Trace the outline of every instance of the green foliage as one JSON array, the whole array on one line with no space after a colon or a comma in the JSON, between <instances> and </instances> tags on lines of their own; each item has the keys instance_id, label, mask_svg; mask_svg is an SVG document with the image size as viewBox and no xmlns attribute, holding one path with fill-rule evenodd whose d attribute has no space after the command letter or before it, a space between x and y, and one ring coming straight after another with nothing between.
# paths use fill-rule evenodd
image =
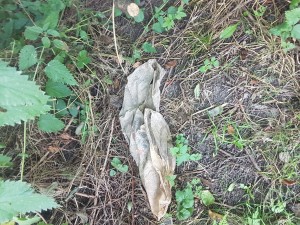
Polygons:
<instances>
[{"instance_id":1,"label":"green foliage","mask_svg":"<svg viewBox=\"0 0 300 225\"><path fill-rule=\"evenodd\" d=\"M262 17L264 14L267 8L267 7L261 5L261 7L260 5L258 9L253 11L253 12L256 18L257 17Z\"/></svg>"},{"instance_id":2,"label":"green foliage","mask_svg":"<svg viewBox=\"0 0 300 225\"><path fill-rule=\"evenodd\" d=\"M47 104L49 97L44 94L34 82L28 80L28 75L20 75L21 73L12 67L8 67L6 63L0 61L0 76L1 80L0 87L0 126L9 125L13 125L22 121L26 121L40 115L45 113L51 109Z\"/></svg>"},{"instance_id":3,"label":"green foliage","mask_svg":"<svg viewBox=\"0 0 300 225\"><path fill-rule=\"evenodd\" d=\"M226 39L232 36L236 30L239 24L238 22L237 24L231 25L224 29L220 34L220 39Z\"/></svg>"},{"instance_id":4,"label":"green foliage","mask_svg":"<svg viewBox=\"0 0 300 225\"><path fill-rule=\"evenodd\" d=\"M39 194L34 192L30 185L24 182L20 181L11 181L0 181L0 223L3 223L12 220L14 216L18 216L19 214L23 214L36 211L41 212L41 210L45 210L59 207L59 205L51 198L47 196Z\"/></svg>"},{"instance_id":5,"label":"green foliage","mask_svg":"<svg viewBox=\"0 0 300 225\"><path fill-rule=\"evenodd\" d=\"M58 82L71 85L76 85L77 83L76 81L70 72L66 67L66 66L59 61L54 59L48 63L45 69L45 74L46 72L47 77L56 82Z\"/></svg>"},{"instance_id":6,"label":"green foliage","mask_svg":"<svg viewBox=\"0 0 300 225\"><path fill-rule=\"evenodd\" d=\"M122 164L121 160L117 157L114 157L112 161L111 162L112 167L113 167L118 171L122 173L126 173L128 170L128 166L123 164ZM111 169L110 172L110 176L112 176L116 175L116 171L113 169Z\"/></svg>"},{"instance_id":7,"label":"green foliage","mask_svg":"<svg viewBox=\"0 0 300 225\"><path fill-rule=\"evenodd\" d=\"M171 6L165 12L163 9L164 7L166 2L159 7L155 7L155 12L153 17L154 21L152 25L152 30L157 33L161 33L165 31L171 30L175 26L175 22L176 20L180 20L187 16L184 10L183 6L189 2L185 0L186 1L182 1L180 6L179 7Z\"/></svg>"},{"instance_id":8,"label":"green foliage","mask_svg":"<svg viewBox=\"0 0 300 225\"><path fill-rule=\"evenodd\" d=\"M204 64L205 65L202 65L199 69L200 72L205 73L209 70L213 69L214 68L218 68L220 63L219 62L216 58L217 57L211 57L211 59L205 59Z\"/></svg>"},{"instance_id":9,"label":"green foliage","mask_svg":"<svg viewBox=\"0 0 300 225\"><path fill-rule=\"evenodd\" d=\"M51 80L48 80L45 88L46 92L49 96L54 97L61 98L69 96L73 93L69 88L69 87L63 84L64 83L55 82Z\"/></svg>"},{"instance_id":10,"label":"green foliage","mask_svg":"<svg viewBox=\"0 0 300 225\"><path fill-rule=\"evenodd\" d=\"M19 39L26 26L31 27L26 29L24 33L25 38L29 40L36 40L43 31L41 27L54 28L57 26L59 19L59 15L62 10L69 4L69 0L65 1L61 0L35 1L27 0L22 0L21 4L16 4L9 0L1 0L0 17L0 31L1 35L0 42L0 49L7 47L12 40L13 39ZM35 27L25 12L29 14L37 26Z\"/></svg>"},{"instance_id":11,"label":"green foliage","mask_svg":"<svg viewBox=\"0 0 300 225\"><path fill-rule=\"evenodd\" d=\"M207 206L213 204L215 201L215 199L209 190L203 190L203 188L200 184L200 180L198 179L193 179L192 181L187 183L186 187L182 190L177 190L175 194L176 198L177 206L177 213L176 215L179 220L184 220L189 218L192 214L194 210L194 198L196 197L201 199L203 204Z\"/></svg>"},{"instance_id":12,"label":"green foliage","mask_svg":"<svg viewBox=\"0 0 300 225\"><path fill-rule=\"evenodd\" d=\"M28 69L30 67L36 64L37 62L37 53L35 47L31 45L26 45L21 49L19 57L19 69L22 70Z\"/></svg>"},{"instance_id":13,"label":"green foliage","mask_svg":"<svg viewBox=\"0 0 300 225\"><path fill-rule=\"evenodd\" d=\"M45 115L41 115L39 119L38 124L39 129L45 132L57 132L63 129L64 128L64 124L61 120L57 119L54 115L50 114L43 114Z\"/></svg>"},{"instance_id":14,"label":"green foliage","mask_svg":"<svg viewBox=\"0 0 300 225\"><path fill-rule=\"evenodd\" d=\"M152 44L148 42L144 42L142 46L143 51L147 53L156 53L156 49L155 48Z\"/></svg>"},{"instance_id":15,"label":"green foliage","mask_svg":"<svg viewBox=\"0 0 300 225\"><path fill-rule=\"evenodd\" d=\"M11 167L12 165L12 161L11 163L12 158L8 156L1 154L0 155L0 168L4 168Z\"/></svg>"},{"instance_id":16,"label":"green foliage","mask_svg":"<svg viewBox=\"0 0 300 225\"><path fill-rule=\"evenodd\" d=\"M176 162L177 166L181 165L183 162L190 161L196 161L201 159L201 154L189 154L190 150L190 148L188 145L188 141L184 136L183 134L180 134L176 136L175 147L172 147L170 150L172 155L176 157Z\"/></svg>"},{"instance_id":17,"label":"green foliage","mask_svg":"<svg viewBox=\"0 0 300 225\"><path fill-rule=\"evenodd\" d=\"M182 190L177 190L175 196L176 196L177 208L177 212L176 217L180 220L184 220L190 217L192 214L194 210L194 194L191 186L188 186Z\"/></svg>"},{"instance_id":18,"label":"green foliage","mask_svg":"<svg viewBox=\"0 0 300 225\"><path fill-rule=\"evenodd\" d=\"M78 55L77 59L75 60L77 61L76 64L79 69L82 69L91 62L91 58L89 57L88 56L88 55L86 50L81 50Z\"/></svg>"},{"instance_id":19,"label":"green foliage","mask_svg":"<svg viewBox=\"0 0 300 225\"><path fill-rule=\"evenodd\" d=\"M300 21L300 7L296 8L290 7L294 9L292 9L285 12L285 20L283 23L276 26L271 29L270 28L270 33L276 36L282 37L281 38L281 46L285 52L286 52L297 47L288 39L293 38L300 40L300 24L296 24Z\"/></svg>"}]
</instances>

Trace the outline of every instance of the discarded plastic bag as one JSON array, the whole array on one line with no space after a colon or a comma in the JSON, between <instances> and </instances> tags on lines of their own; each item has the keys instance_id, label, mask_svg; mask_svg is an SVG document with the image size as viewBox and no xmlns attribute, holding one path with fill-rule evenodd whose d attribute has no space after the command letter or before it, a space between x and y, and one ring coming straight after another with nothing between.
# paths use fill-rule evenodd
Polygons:
<instances>
[{"instance_id":1,"label":"discarded plastic bag","mask_svg":"<svg viewBox=\"0 0 300 225\"><path fill-rule=\"evenodd\" d=\"M171 186L168 177L173 175L175 167L175 157L171 155L170 150L172 143L170 131L167 123L159 112L160 98L160 92L159 87L165 72L159 64L154 60L150 60L137 68L128 78L128 82L125 89L123 105L119 116L123 134L128 142L131 154L139 168L139 173L149 201L152 213L160 220L164 216L171 201Z\"/></svg>"}]
</instances>

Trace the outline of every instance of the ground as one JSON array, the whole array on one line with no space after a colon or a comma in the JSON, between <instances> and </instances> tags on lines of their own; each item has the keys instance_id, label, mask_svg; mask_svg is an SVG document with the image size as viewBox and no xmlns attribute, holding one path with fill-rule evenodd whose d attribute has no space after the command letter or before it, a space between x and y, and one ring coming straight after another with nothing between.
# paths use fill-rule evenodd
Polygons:
<instances>
[{"instance_id":1,"label":"ground","mask_svg":"<svg viewBox=\"0 0 300 225\"><path fill-rule=\"evenodd\" d=\"M120 55L125 58L131 56L133 46L139 46L146 41L153 43L158 51L154 54L145 54L138 61L142 63L154 57L167 71L161 87L161 112L168 123L173 137L181 133L186 136L193 153L202 153L202 159L195 162L188 162L176 168L177 181L176 189L183 188L186 182L194 178L201 178L202 185L214 195L217 203L206 208L197 198L193 216L185 221L176 220L176 201L172 201L169 211L173 216L173 224L213 224L213 217L209 215L209 210L227 216L229 224L298 224L300 187L299 182L300 125L299 46L287 54L281 49L279 37L271 36L268 30L283 19L284 11L288 9L288 1L239 1L235 0L213 1L192 0L186 7L187 17L177 23L174 29L164 34L143 33L144 27L151 17L153 7L161 5L162 1L156 0L148 0L141 3L146 15L143 23L136 23L124 16L116 18L116 38ZM68 118L65 123L72 122L64 131L56 135L41 133L33 123L28 126L28 147L30 156L26 162L25 179L33 184L38 190L52 194L63 207L43 214L46 221L55 224L66 222L71 224L161 224L152 215L139 177L138 170L129 152L129 148L122 134L118 117L127 76L135 69L128 61L123 61L124 73L118 62L114 47L114 35L109 23L92 16L91 12L102 12L109 17L113 2L109 0L82 1L66 10L61 23L68 27L77 26L76 15L81 10L82 19L87 19L88 32L92 40L88 52L92 57L91 70L81 71L77 79L83 83L88 79L92 81L88 86L80 87L80 99L89 106L89 126L86 137L74 134L77 126ZM22 145L22 132L17 128L6 128L1 134L13 151L18 152ZM115 176L109 176L110 162L117 155L129 168L128 173L119 173ZM205 60L215 56L221 65L202 74L199 69ZM237 30L233 36L223 41L218 38L221 31L228 26L240 22ZM251 13L262 5L268 8L262 17L255 17ZM273 210L281 204L286 204L284 211L277 213ZM167 5L178 5L179 1L169 1ZM254 223L256 212L261 222ZM195 95L195 89L197 85L201 92ZM218 113L214 116L208 116L213 110ZM251 12L249 16L242 16L245 11ZM128 209L128 202L132 202L132 209Z\"/></svg>"}]
</instances>

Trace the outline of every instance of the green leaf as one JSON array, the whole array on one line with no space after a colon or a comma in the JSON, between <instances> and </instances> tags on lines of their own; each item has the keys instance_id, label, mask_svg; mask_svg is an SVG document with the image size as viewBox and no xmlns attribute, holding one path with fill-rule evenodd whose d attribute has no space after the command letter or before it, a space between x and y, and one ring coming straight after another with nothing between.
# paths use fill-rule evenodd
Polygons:
<instances>
[{"instance_id":1,"label":"green leaf","mask_svg":"<svg viewBox=\"0 0 300 225\"><path fill-rule=\"evenodd\" d=\"M63 129L65 125L64 124L61 120L57 119L54 115L50 114L43 114L45 115L41 115L39 119L38 124L39 129L45 132L57 132Z\"/></svg>"},{"instance_id":2,"label":"green leaf","mask_svg":"<svg viewBox=\"0 0 300 225\"><path fill-rule=\"evenodd\" d=\"M48 29L50 30L47 30L47 34L48 34L55 37L60 37L60 33L56 30L52 29Z\"/></svg>"},{"instance_id":3,"label":"green leaf","mask_svg":"<svg viewBox=\"0 0 300 225\"><path fill-rule=\"evenodd\" d=\"M139 23L143 21L144 19L144 11L145 10L141 9L140 8L139 13L138 15L134 17L135 22Z\"/></svg>"},{"instance_id":4,"label":"green leaf","mask_svg":"<svg viewBox=\"0 0 300 225\"><path fill-rule=\"evenodd\" d=\"M67 111L67 106L65 101L61 99L58 99L55 106L56 114L56 116L61 117L69 114L68 109Z\"/></svg>"},{"instance_id":5,"label":"green leaf","mask_svg":"<svg viewBox=\"0 0 300 225\"><path fill-rule=\"evenodd\" d=\"M277 36L282 36L282 34L286 32L290 32L292 30L292 26L286 22L283 23L274 27L270 29L270 33Z\"/></svg>"},{"instance_id":6,"label":"green leaf","mask_svg":"<svg viewBox=\"0 0 300 225\"><path fill-rule=\"evenodd\" d=\"M203 204L207 206L213 204L215 202L215 198L214 197L211 193L211 192L207 190L203 190L201 193L201 196L200 196L203 203Z\"/></svg>"},{"instance_id":7,"label":"green leaf","mask_svg":"<svg viewBox=\"0 0 300 225\"><path fill-rule=\"evenodd\" d=\"M12 165L12 161L11 163L12 158L8 156L1 154L0 155L0 168L11 167Z\"/></svg>"},{"instance_id":8,"label":"green leaf","mask_svg":"<svg viewBox=\"0 0 300 225\"><path fill-rule=\"evenodd\" d=\"M163 21L162 27L166 28L166 30L169 30L175 26L173 25L175 25L173 16L169 14L168 16L164 18L164 23Z\"/></svg>"},{"instance_id":9,"label":"green leaf","mask_svg":"<svg viewBox=\"0 0 300 225\"><path fill-rule=\"evenodd\" d=\"M47 104L49 97L45 95L40 89L33 81L29 81L27 75L23 75L13 67L7 67L6 63L0 61L0 97L0 126L9 125L13 125L16 123L21 123L21 121L26 121L46 112L50 110L50 108Z\"/></svg>"},{"instance_id":10,"label":"green leaf","mask_svg":"<svg viewBox=\"0 0 300 225\"><path fill-rule=\"evenodd\" d=\"M50 80L48 80L46 84L46 93L51 96L54 97L61 98L69 96L73 93L67 86L59 82L55 82Z\"/></svg>"},{"instance_id":11,"label":"green leaf","mask_svg":"<svg viewBox=\"0 0 300 225\"><path fill-rule=\"evenodd\" d=\"M176 162L177 166L179 166L184 162L185 162L189 160L190 156L189 154L179 154L181 155L177 155L176 158Z\"/></svg>"},{"instance_id":12,"label":"green leaf","mask_svg":"<svg viewBox=\"0 0 300 225\"><path fill-rule=\"evenodd\" d=\"M237 24L231 25L226 28L222 31L220 35L220 39L226 39L232 36L236 30L239 24L238 22Z\"/></svg>"},{"instance_id":13,"label":"green leaf","mask_svg":"<svg viewBox=\"0 0 300 225\"><path fill-rule=\"evenodd\" d=\"M34 192L30 185L24 182L20 181L12 181L8 180L6 181L0 181L0 223L3 223L12 220L14 216L16 216L19 214L23 214L36 211L41 212L41 210L45 210L59 207L59 205L55 202L53 198L40 194Z\"/></svg>"},{"instance_id":14,"label":"green leaf","mask_svg":"<svg viewBox=\"0 0 300 225\"><path fill-rule=\"evenodd\" d=\"M191 154L189 158L189 160L194 161L200 160L202 157L202 155L200 154Z\"/></svg>"},{"instance_id":15,"label":"green leaf","mask_svg":"<svg viewBox=\"0 0 300 225\"><path fill-rule=\"evenodd\" d=\"M88 56L87 51L85 50L81 50L78 55L76 65L77 63L77 67L80 69L84 68L84 66L85 66L91 62L91 58L89 57Z\"/></svg>"},{"instance_id":16,"label":"green leaf","mask_svg":"<svg viewBox=\"0 0 300 225\"><path fill-rule=\"evenodd\" d=\"M283 41L282 40L281 45L284 50L284 52L288 52L290 50L294 49L296 46L292 43Z\"/></svg>"},{"instance_id":17,"label":"green leaf","mask_svg":"<svg viewBox=\"0 0 300 225\"><path fill-rule=\"evenodd\" d=\"M286 22L291 25L294 25L299 22L300 18L300 8L295 8L295 9L287 11L285 13Z\"/></svg>"},{"instance_id":18,"label":"green leaf","mask_svg":"<svg viewBox=\"0 0 300 225\"><path fill-rule=\"evenodd\" d=\"M152 25L152 30L157 33L161 33L165 30L164 29L161 24L162 23L157 22Z\"/></svg>"},{"instance_id":19,"label":"green leaf","mask_svg":"<svg viewBox=\"0 0 300 225\"><path fill-rule=\"evenodd\" d=\"M70 50L69 49L68 45L63 41L62 41L58 39L54 39L53 42L54 46L59 49L66 51Z\"/></svg>"},{"instance_id":20,"label":"green leaf","mask_svg":"<svg viewBox=\"0 0 300 225\"><path fill-rule=\"evenodd\" d=\"M115 170L111 169L109 173L109 174L111 177L116 175L117 173Z\"/></svg>"},{"instance_id":21,"label":"green leaf","mask_svg":"<svg viewBox=\"0 0 300 225\"><path fill-rule=\"evenodd\" d=\"M88 35L86 31L82 30L81 29L79 34L80 38L84 40L84 41L88 41Z\"/></svg>"},{"instance_id":22,"label":"green leaf","mask_svg":"<svg viewBox=\"0 0 300 225\"><path fill-rule=\"evenodd\" d=\"M111 162L111 165L116 169L121 172L124 173L128 171L128 167L127 165L123 165L119 158L116 157L115 156Z\"/></svg>"},{"instance_id":23,"label":"green leaf","mask_svg":"<svg viewBox=\"0 0 300 225\"><path fill-rule=\"evenodd\" d=\"M294 8L298 7L299 3L300 5L300 0L292 0L290 4L290 9L294 9Z\"/></svg>"},{"instance_id":24,"label":"green leaf","mask_svg":"<svg viewBox=\"0 0 300 225\"><path fill-rule=\"evenodd\" d=\"M174 16L177 12L177 8L173 6L170 6L167 11L168 14L174 14Z\"/></svg>"},{"instance_id":25,"label":"green leaf","mask_svg":"<svg viewBox=\"0 0 300 225\"><path fill-rule=\"evenodd\" d=\"M36 26L30 26L32 27L27 27L25 30L24 34L25 38L29 40L34 40L32 41L36 40L43 31L44 30L40 27Z\"/></svg>"},{"instance_id":26,"label":"green leaf","mask_svg":"<svg viewBox=\"0 0 300 225\"><path fill-rule=\"evenodd\" d=\"M298 24L294 26L291 32L291 35L293 38L300 39L300 24Z\"/></svg>"},{"instance_id":27,"label":"green leaf","mask_svg":"<svg viewBox=\"0 0 300 225\"><path fill-rule=\"evenodd\" d=\"M189 0L182 0L183 5L184 4L188 4L189 2Z\"/></svg>"},{"instance_id":28,"label":"green leaf","mask_svg":"<svg viewBox=\"0 0 300 225\"><path fill-rule=\"evenodd\" d=\"M45 48L49 48L51 46L51 42L49 38L47 37L43 37L41 40L43 45Z\"/></svg>"},{"instance_id":29,"label":"green leaf","mask_svg":"<svg viewBox=\"0 0 300 225\"><path fill-rule=\"evenodd\" d=\"M143 51L145 51L147 53L156 53L156 49L155 48L152 44L148 42L144 42L142 46Z\"/></svg>"},{"instance_id":30,"label":"green leaf","mask_svg":"<svg viewBox=\"0 0 300 225\"><path fill-rule=\"evenodd\" d=\"M26 45L21 49L19 57L19 68L20 70L24 70L36 64L37 62L37 53L35 47L31 45Z\"/></svg>"},{"instance_id":31,"label":"green leaf","mask_svg":"<svg viewBox=\"0 0 300 225\"><path fill-rule=\"evenodd\" d=\"M114 16L117 17L121 16L122 14L122 12L119 8L115 7L114 10Z\"/></svg>"},{"instance_id":32,"label":"green leaf","mask_svg":"<svg viewBox=\"0 0 300 225\"><path fill-rule=\"evenodd\" d=\"M192 216L193 208L187 208L189 209L183 208L181 209L177 212L177 218L180 220L185 220Z\"/></svg>"},{"instance_id":33,"label":"green leaf","mask_svg":"<svg viewBox=\"0 0 300 225\"><path fill-rule=\"evenodd\" d=\"M66 66L57 60L53 60L49 62L45 69L45 72L48 78L49 78L56 82L59 82L71 85L77 85L77 83L73 76L70 72L66 67Z\"/></svg>"}]
</instances>

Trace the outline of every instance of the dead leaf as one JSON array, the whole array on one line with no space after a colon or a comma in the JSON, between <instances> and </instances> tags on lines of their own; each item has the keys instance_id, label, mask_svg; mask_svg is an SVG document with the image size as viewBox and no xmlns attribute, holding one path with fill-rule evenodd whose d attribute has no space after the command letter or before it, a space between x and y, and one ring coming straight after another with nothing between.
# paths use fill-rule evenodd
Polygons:
<instances>
[{"instance_id":1,"label":"dead leaf","mask_svg":"<svg viewBox=\"0 0 300 225\"><path fill-rule=\"evenodd\" d=\"M63 139L66 140L72 140L73 139L70 135L66 133L63 133L59 136Z\"/></svg>"},{"instance_id":2,"label":"dead leaf","mask_svg":"<svg viewBox=\"0 0 300 225\"><path fill-rule=\"evenodd\" d=\"M287 186L292 186L296 184L296 181L293 180L283 179L282 178L281 183Z\"/></svg>"},{"instance_id":3,"label":"dead leaf","mask_svg":"<svg viewBox=\"0 0 300 225\"><path fill-rule=\"evenodd\" d=\"M295 203L297 204L294 204L291 208L294 213L296 217L300 217L300 203Z\"/></svg>"},{"instance_id":4,"label":"dead leaf","mask_svg":"<svg viewBox=\"0 0 300 225\"><path fill-rule=\"evenodd\" d=\"M160 84L165 72L161 66L154 60L150 60L139 67L128 77L128 82L125 88L124 98L121 110L119 116L123 134L130 147L130 152L136 163L139 169L139 173L149 201L152 213L160 220L166 213L168 207L171 202L171 185L168 177L173 175L175 167L175 157L171 155L169 150L172 144L171 134L167 123L159 112L160 98Z\"/></svg>"},{"instance_id":5,"label":"dead leaf","mask_svg":"<svg viewBox=\"0 0 300 225\"><path fill-rule=\"evenodd\" d=\"M139 62L135 62L132 67L135 68L135 69L141 65L141 62L137 61Z\"/></svg>"},{"instance_id":6,"label":"dead leaf","mask_svg":"<svg viewBox=\"0 0 300 225\"><path fill-rule=\"evenodd\" d=\"M198 99L196 100L200 99L200 84L197 84L195 88L194 89L194 95L195 99Z\"/></svg>"},{"instance_id":7,"label":"dead leaf","mask_svg":"<svg viewBox=\"0 0 300 225\"><path fill-rule=\"evenodd\" d=\"M220 214L212 211L210 210L208 210L208 214L211 219L214 220L218 221L219 222L223 219L223 215Z\"/></svg>"},{"instance_id":8,"label":"dead leaf","mask_svg":"<svg viewBox=\"0 0 300 225\"><path fill-rule=\"evenodd\" d=\"M115 90L119 90L120 86L120 79L114 79L113 83L113 87Z\"/></svg>"},{"instance_id":9,"label":"dead leaf","mask_svg":"<svg viewBox=\"0 0 300 225\"><path fill-rule=\"evenodd\" d=\"M174 68L177 64L177 60L170 60L172 61L168 61L165 65L165 68L168 69Z\"/></svg>"},{"instance_id":10,"label":"dead leaf","mask_svg":"<svg viewBox=\"0 0 300 225\"><path fill-rule=\"evenodd\" d=\"M280 152L278 156L281 162L288 163L290 161L291 157L290 153L288 152Z\"/></svg>"},{"instance_id":11,"label":"dead leaf","mask_svg":"<svg viewBox=\"0 0 300 225\"><path fill-rule=\"evenodd\" d=\"M232 125L228 125L227 127L227 131L229 135L233 135L235 132L235 130L233 126Z\"/></svg>"},{"instance_id":12,"label":"dead leaf","mask_svg":"<svg viewBox=\"0 0 300 225\"><path fill-rule=\"evenodd\" d=\"M250 85L257 85L258 84L258 80L252 79L250 81Z\"/></svg>"},{"instance_id":13,"label":"dead leaf","mask_svg":"<svg viewBox=\"0 0 300 225\"><path fill-rule=\"evenodd\" d=\"M245 60L246 59L248 54L248 50L244 48L243 47L240 51L240 54L241 60Z\"/></svg>"},{"instance_id":14,"label":"dead leaf","mask_svg":"<svg viewBox=\"0 0 300 225\"><path fill-rule=\"evenodd\" d=\"M129 15L133 17L138 16L140 10L137 4L133 3L130 3L127 7L127 11Z\"/></svg>"},{"instance_id":15,"label":"dead leaf","mask_svg":"<svg viewBox=\"0 0 300 225\"><path fill-rule=\"evenodd\" d=\"M48 151L52 153L56 153L60 151L60 148L56 146L48 146Z\"/></svg>"}]
</instances>

